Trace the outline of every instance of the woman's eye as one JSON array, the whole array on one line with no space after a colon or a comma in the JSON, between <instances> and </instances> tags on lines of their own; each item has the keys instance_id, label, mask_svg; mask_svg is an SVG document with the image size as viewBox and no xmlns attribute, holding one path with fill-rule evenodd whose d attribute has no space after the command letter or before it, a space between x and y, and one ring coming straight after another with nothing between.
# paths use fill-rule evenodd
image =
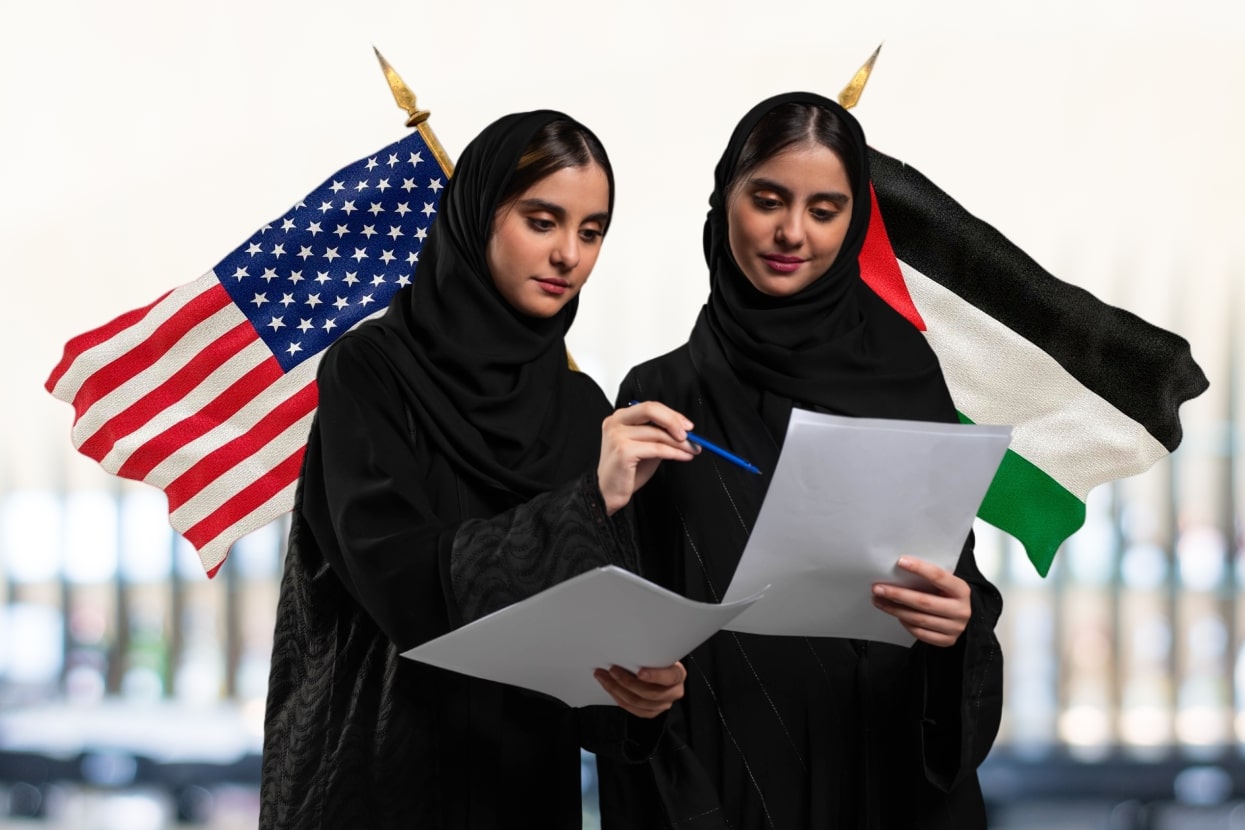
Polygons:
<instances>
[{"instance_id":1,"label":"woman's eye","mask_svg":"<svg viewBox=\"0 0 1245 830\"><path fill-rule=\"evenodd\" d=\"M823 209L814 209L810 211L813 218L819 222L827 222L839 215L838 211Z\"/></svg>"},{"instance_id":2,"label":"woman's eye","mask_svg":"<svg viewBox=\"0 0 1245 830\"><path fill-rule=\"evenodd\" d=\"M550 220L537 217L529 217L528 221L529 225L533 230L542 231L542 232L552 230L554 226L554 222Z\"/></svg>"},{"instance_id":3,"label":"woman's eye","mask_svg":"<svg viewBox=\"0 0 1245 830\"><path fill-rule=\"evenodd\" d=\"M778 208L781 204L779 200L772 197L760 195L754 195L753 198L754 205L758 208L764 210L772 210Z\"/></svg>"},{"instance_id":4,"label":"woman's eye","mask_svg":"<svg viewBox=\"0 0 1245 830\"><path fill-rule=\"evenodd\" d=\"M580 236L583 241L589 243L595 242L603 237L603 232L596 229L584 229L580 231Z\"/></svg>"}]
</instances>

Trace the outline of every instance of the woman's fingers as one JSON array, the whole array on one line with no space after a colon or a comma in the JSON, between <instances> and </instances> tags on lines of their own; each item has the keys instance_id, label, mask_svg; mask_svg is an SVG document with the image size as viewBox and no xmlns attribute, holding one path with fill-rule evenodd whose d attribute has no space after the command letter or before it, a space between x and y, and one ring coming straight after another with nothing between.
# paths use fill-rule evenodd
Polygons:
<instances>
[{"instance_id":1,"label":"woman's fingers","mask_svg":"<svg viewBox=\"0 0 1245 830\"><path fill-rule=\"evenodd\" d=\"M672 704L683 696L683 681L687 674L680 663L673 666L657 669L642 669L641 674L648 679L643 679L620 667L614 666L607 671L599 669L593 674L601 685L622 708L638 717L652 718L669 709Z\"/></svg>"},{"instance_id":2,"label":"woman's fingers","mask_svg":"<svg viewBox=\"0 0 1245 830\"><path fill-rule=\"evenodd\" d=\"M886 583L875 584L873 590L875 607L895 617L912 634L920 640L939 646L953 645L965 629L971 616L971 587L962 579L943 568L923 560L905 556L899 560L899 567L922 578L929 586L928 591Z\"/></svg>"}]
</instances>

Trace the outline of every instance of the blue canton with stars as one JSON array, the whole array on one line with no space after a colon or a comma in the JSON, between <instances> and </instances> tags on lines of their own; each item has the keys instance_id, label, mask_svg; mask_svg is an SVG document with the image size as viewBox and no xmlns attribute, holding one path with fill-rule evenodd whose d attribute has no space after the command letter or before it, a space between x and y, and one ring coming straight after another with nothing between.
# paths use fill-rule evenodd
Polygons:
<instances>
[{"instance_id":1,"label":"blue canton with stars","mask_svg":"<svg viewBox=\"0 0 1245 830\"><path fill-rule=\"evenodd\" d=\"M286 372L319 352L358 321L386 307L398 289L409 284L448 177L417 131L403 139L339 171L275 222L262 228L215 267L216 276Z\"/></svg>"}]
</instances>

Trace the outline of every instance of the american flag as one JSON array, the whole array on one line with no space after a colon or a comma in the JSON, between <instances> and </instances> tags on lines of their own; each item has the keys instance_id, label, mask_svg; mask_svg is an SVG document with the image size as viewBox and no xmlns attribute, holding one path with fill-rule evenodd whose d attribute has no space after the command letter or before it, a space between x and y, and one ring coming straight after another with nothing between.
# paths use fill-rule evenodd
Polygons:
<instances>
[{"instance_id":1,"label":"american flag","mask_svg":"<svg viewBox=\"0 0 1245 830\"><path fill-rule=\"evenodd\" d=\"M167 493L170 524L195 547L209 576L216 574L234 541L291 509L309 427L317 405L316 368L323 350L341 333L384 310L399 287L409 284L448 176L418 132L340 170L276 221L264 226L202 277L67 343L64 356L44 386L74 408L73 444L110 473L151 484Z\"/></svg>"}]
</instances>

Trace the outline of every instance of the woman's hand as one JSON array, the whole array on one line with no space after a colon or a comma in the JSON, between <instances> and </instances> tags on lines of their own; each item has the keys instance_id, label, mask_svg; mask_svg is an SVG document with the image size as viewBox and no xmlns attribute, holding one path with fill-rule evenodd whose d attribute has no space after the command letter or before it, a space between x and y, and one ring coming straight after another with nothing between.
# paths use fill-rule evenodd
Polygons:
<instances>
[{"instance_id":1,"label":"woman's hand","mask_svg":"<svg viewBox=\"0 0 1245 830\"><path fill-rule=\"evenodd\" d=\"M653 718L668 710L674 702L683 696L686 671L680 661L663 668L641 668L638 675L614 665L607 671L599 668L593 673L599 683L625 711L642 718Z\"/></svg>"},{"instance_id":2,"label":"woman's hand","mask_svg":"<svg viewBox=\"0 0 1245 830\"><path fill-rule=\"evenodd\" d=\"M971 615L971 588L966 582L949 571L923 560L905 556L898 559L898 567L921 577L932 586L932 590L915 589L887 583L878 583L873 586L873 604L881 610L897 618L908 632L919 640L936 646L945 647L953 645L964 631Z\"/></svg>"},{"instance_id":3,"label":"woman's hand","mask_svg":"<svg viewBox=\"0 0 1245 830\"><path fill-rule=\"evenodd\" d=\"M609 516L629 503L633 494L649 480L663 459L688 461L700 451L686 440L687 431L694 425L686 417L661 403L648 401L619 409L603 421L601 450L597 474L598 482Z\"/></svg>"}]
</instances>

